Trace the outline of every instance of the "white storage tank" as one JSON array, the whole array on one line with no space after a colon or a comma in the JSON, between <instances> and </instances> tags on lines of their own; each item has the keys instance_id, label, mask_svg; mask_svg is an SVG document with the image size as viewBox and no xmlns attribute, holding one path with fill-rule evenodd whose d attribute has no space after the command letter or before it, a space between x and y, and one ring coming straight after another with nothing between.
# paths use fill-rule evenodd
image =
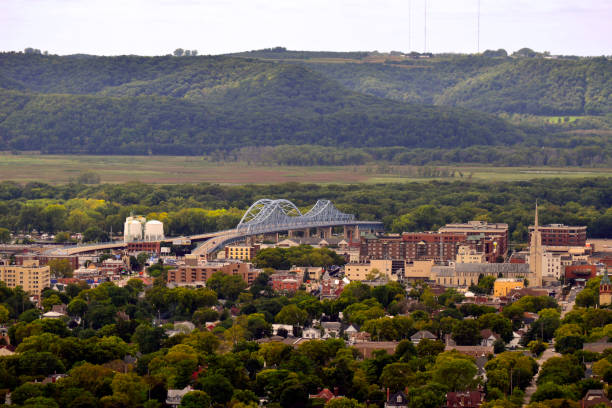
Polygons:
<instances>
[{"instance_id":1,"label":"white storage tank","mask_svg":"<svg viewBox=\"0 0 612 408\"><path fill-rule=\"evenodd\" d=\"M144 229L144 241L159 241L164 239L164 232L163 223L157 220L151 220L146 223Z\"/></svg>"},{"instance_id":2,"label":"white storage tank","mask_svg":"<svg viewBox=\"0 0 612 408\"><path fill-rule=\"evenodd\" d=\"M124 226L124 242L130 242L142 240L143 236L143 227L141 222L137 219L133 217L127 217Z\"/></svg>"}]
</instances>

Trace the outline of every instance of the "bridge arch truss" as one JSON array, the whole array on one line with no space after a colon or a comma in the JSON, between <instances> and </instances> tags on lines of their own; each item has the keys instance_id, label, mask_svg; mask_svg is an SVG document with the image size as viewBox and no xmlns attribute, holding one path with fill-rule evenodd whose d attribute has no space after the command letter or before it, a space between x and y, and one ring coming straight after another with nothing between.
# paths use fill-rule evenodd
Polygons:
<instances>
[{"instance_id":1,"label":"bridge arch truss","mask_svg":"<svg viewBox=\"0 0 612 408\"><path fill-rule=\"evenodd\" d=\"M295 230L325 226L342 225L355 221L355 216L351 214L347 214L340 211L328 200L318 200L310 210L304 214L291 202L287 200L280 200L262 199L255 202L247 211L236 228L236 230L247 235L287 230Z\"/></svg>"}]
</instances>

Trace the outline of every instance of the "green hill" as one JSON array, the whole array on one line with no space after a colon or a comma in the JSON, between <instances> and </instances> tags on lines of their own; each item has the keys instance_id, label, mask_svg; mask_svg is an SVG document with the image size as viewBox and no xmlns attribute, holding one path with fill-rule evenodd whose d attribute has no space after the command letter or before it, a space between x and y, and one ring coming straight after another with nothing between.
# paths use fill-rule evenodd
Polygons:
<instances>
[{"instance_id":1,"label":"green hill","mask_svg":"<svg viewBox=\"0 0 612 408\"><path fill-rule=\"evenodd\" d=\"M524 59L501 64L485 72L460 82L444 91L434 102L439 105L461 106L487 112L506 112L542 115L596 115L612 113L612 61L602 58L574 61L535 59Z\"/></svg>"},{"instance_id":2,"label":"green hill","mask_svg":"<svg viewBox=\"0 0 612 408\"><path fill-rule=\"evenodd\" d=\"M489 57L481 55L442 55L429 58L410 58L371 53L336 53L332 56L317 52L305 52L260 50L237 55L291 62L296 60L355 91L400 101L462 107L493 113L511 113L538 115L603 115L612 113L612 61L605 58L570 58L548 59L543 57L531 58Z\"/></svg>"},{"instance_id":3,"label":"green hill","mask_svg":"<svg viewBox=\"0 0 612 408\"><path fill-rule=\"evenodd\" d=\"M0 150L40 150L44 152L143 154L198 154L217 149L232 149L246 146L314 144L326 146L351 147L393 146L435 148L452 148L476 145L512 145L526 140L525 132L494 116L455 108L408 104L354 92L319 73L299 65L229 57L63 57L8 53L0 55L0 83L5 88L0 90Z\"/></svg>"}]
</instances>

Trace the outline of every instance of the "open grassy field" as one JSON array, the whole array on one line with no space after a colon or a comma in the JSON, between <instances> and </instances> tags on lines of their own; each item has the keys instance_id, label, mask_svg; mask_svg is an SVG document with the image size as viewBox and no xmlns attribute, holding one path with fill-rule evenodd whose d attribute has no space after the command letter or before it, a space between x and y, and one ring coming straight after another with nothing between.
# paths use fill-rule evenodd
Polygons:
<instances>
[{"instance_id":1,"label":"open grassy field","mask_svg":"<svg viewBox=\"0 0 612 408\"><path fill-rule=\"evenodd\" d=\"M11 180L19 182L39 181L54 184L69 182L83 172L90 170L98 174L103 183L120 183L130 181L166 184L208 182L227 184L245 184L250 183L265 184L289 182L330 183L373 183L419 181L432 179L486 181L509 181L556 177L567 178L576 178L601 176L612 177L612 169L606 168L589 169L582 168L461 166L435 167L446 170L448 174L454 173L454 177L418 177L419 169L413 166L379 166L375 165L353 166L316 166L312 167L247 165L246 163L214 163L200 157L158 156L95 156L73 155L10 155L0 155L0 181Z\"/></svg>"}]
</instances>

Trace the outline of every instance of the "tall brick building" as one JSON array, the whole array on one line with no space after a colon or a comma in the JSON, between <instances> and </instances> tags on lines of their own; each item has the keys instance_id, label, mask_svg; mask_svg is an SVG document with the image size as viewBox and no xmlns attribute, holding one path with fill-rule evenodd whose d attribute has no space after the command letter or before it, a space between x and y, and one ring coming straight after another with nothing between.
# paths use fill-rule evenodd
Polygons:
<instances>
[{"instance_id":1,"label":"tall brick building","mask_svg":"<svg viewBox=\"0 0 612 408\"><path fill-rule=\"evenodd\" d=\"M439 233L465 233L468 237L468 245L472 248L484 253L488 262L495 262L498 256L506 256L508 249L508 224L502 223L490 223L483 221L470 221L466 223L459 223L449 224L439 229Z\"/></svg>"},{"instance_id":2,"label":"tall brick building","mask_svg":"<svg viewBox=\"0 0 612 408\"><path fill-rule=\"evenodd\" d=\"M254 268L252 264L239 262L207 262L200 265L182 265L175 269L168 271L168 275L167 282L170 283L188 285L204 285L207 280L216 272L222 272L227 275L239 275L246 283L251 284L259 274L262 271Z\"/></svg>"},{"instance_id":3,"label":"tall brick building","mask_svg":"<svg viewBox=\"0 0 612 408\"><path fill-rule=\"evenodd\" d=\"M37 302L40 302L43 289L50 287L50 270L49 266L40 266L39 260L26 260L20 265L11 265L5 260L0 260L0 281L10 288L15 288L19 286L37 300Z\"/></svg>"},{"instance_id":4,"label":"tall brick building","mask_svg":"<svg viewBox=\"0 0 612 408\"><path fill-rule=\"evenodd\" d=\"M538 227L541 234L543 246L585 246L586 242L586 226L568 226L561 224L551 224ZM530 238L534 230L534 226L529 226Z\"/></svg>"},{"instance_id":5,"label":"tall brick building","mask_svg":"<svg viewBox=\"0 0 612 408\"><path fill-rule=\"evenodd\" d=\"M408 261L423 260L450 261L455 259L459 246L463 245L480 252L484 253L486 260L491 263L496 262L497 258L506 255L508 246L508 224L491 224L480 221L472 221L465 224L448 224L437 232L419 232L415 233L407 232L402 234L381 236L370 235L362 236L360 246L360 261L365 262L374 259L408 260Z\"/></svg>"}]
</instances>

